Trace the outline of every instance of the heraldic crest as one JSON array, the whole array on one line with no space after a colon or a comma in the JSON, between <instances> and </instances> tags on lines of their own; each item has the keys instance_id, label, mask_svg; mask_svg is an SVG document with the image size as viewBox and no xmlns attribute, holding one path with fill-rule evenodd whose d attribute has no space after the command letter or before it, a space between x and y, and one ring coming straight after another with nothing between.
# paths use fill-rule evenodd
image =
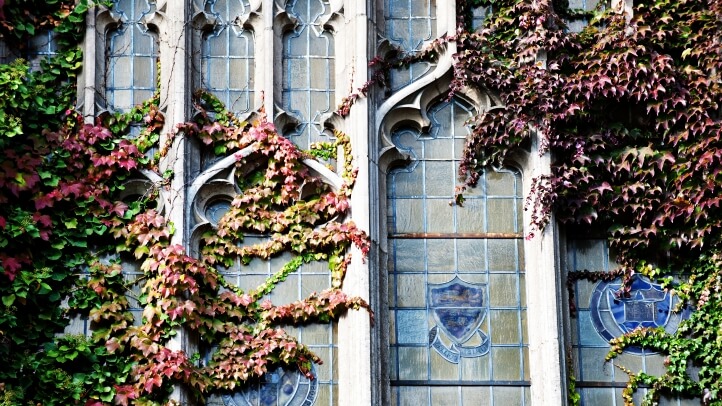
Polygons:
<instances>
[{"instance_id":1,"label":"heraldic crest","mask_svg":"<svg viewBox=\"0 0 722 406\"><path fill-rule=\"evenodd\" d=\"M464 281L457 276L450 281L442 284L428 284L429 308L432 312L437 325L429 330L429 345L433 348L444 358L450 362L457 363L463 358L472 358L484 355L489 351L490 343L488 337L480 328L487 314L487 310L484 298L485 284L474 284ZM440 333L443 333L445 338L452 342L448 347L440 337ZM471 345L465 345L475 336L479 338Z\"/></svg>"},{"instance_id":2,"label":"heraldic crest","mask_svg":"<svg viewBox=\"0 0 722 406\"><path fill-rule=\"evenodd\" d=\"M682 319L688 317L689 313L688 309L678 312L673 311L679 299L659 285L650 281L644 277L635 276L631 283L629 297L622 297L619 293L622 287L622 282L601 282L595 287L591 299L590 307L592 324L602 338L608 341L623 334L628 333L640 327L653 328L663 327L668 332L674 332ZM634 347L626 350L631 353L643 353L641 348Z\"/></svg>"}]
</instances>

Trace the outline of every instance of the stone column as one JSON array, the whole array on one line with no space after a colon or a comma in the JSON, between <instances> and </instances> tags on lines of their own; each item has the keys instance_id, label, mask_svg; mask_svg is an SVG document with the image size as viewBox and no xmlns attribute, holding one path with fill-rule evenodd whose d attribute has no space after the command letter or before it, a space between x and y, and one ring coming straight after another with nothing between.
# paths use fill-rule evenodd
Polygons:
<instances>
[{"instance_id":1,"label":"stone column","mask_svg":"<svg viewBox=\"0 0 722 406\"><path fill-rule=\"evenodd\" d=\"M365 310L348 312L338 323L339 405L350 405L367 406L372 404L372 390L378 389L378 383L372 382L371 359L372 353L370 316ZM337 85L336 100L346 97L349 90L361 87L368 77L368 67L367 50L369 46L369 36L367 32L368 19L365 1L348 0L344 2L344 24L337 37L337 50L344 48L339 54L344 56L336 60L336 71L344 73L343 84ZM370 189L369 182L369 119L368 100L362 97L357 100L343 125L350 138L355 167L359 169L351 201L351 218L359 228L368 233L370 225L369 216ZM369 269L370 260L364 259L360 251L354 247L352 251L353 258L348 270L342 289L350 296L359 296L370 302L371 284Z\"/></svg>"},{"instance_id":2,"label":"stone column","mask_svg":"<svg viewBox=\"0 0 722 406\"><path fill-rule=\"evenodd\" d=\"M186 30L186 22L189 18L189 2L172 0L158 1L158 13L162 18L159 23L160 57L160 107L165 116L165 126L161 135L160 146L165 145L167 139L172 136L176 125L187 120L190 103L189 76L191 56L189 50L190 37ZM175 136L169 153L160 162L160 171L172 170L173 174L167 193L170 204L164 216L173 224L177 232L171 237L171 244L178 244L188 248L187 243L184 239L186 219L186 158L188 146L183 136ZM184 351L190 354L188 335L183 329L179 329L174 337L167 342L167 347L174 351ZM189 404L188 395L184 389L177 386L171 396L171 400L181 405Z\"/></svg>"}]
</instances>

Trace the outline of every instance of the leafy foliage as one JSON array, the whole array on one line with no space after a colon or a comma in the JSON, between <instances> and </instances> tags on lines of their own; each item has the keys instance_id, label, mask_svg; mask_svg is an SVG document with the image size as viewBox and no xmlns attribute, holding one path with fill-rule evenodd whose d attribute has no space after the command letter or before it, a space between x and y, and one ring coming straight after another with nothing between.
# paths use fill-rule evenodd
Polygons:
<instances>
[{"instance_id":1,"label":"leafy foliage","mask_svg":"<svg viewBox=\"0 0 722 406\"><path fill-rule=\"evenodd\" d=\"M317 147L329 160L343 159L345 184L336 191L310 172L302 162L312 155L300 151L263 119L251 126L234 118L213 96L199 91L194 100L200 112L197 120L179 126L166 145L157 145L165 123L156 96L124 114L107 114L88 125L74 108L75 82L83 58L77 44L83 31L87 2L49 0L35 5L2 3L0 29L6 42L22 53L29 38L42 29L54 27L59 47L57 55L43 61L36 72L23 59L0 66L0 299L0 361L0 405L37 404L49 405L163 404L176 385L184 386L199 399L217 390L233 390L279 364L297 368L311 377L311 363L322 361L283 328L288 325L332 321L348 309L368 308L363 299L348 297L340 288L350 258L348 248L354 243L364 255L368 250L367 236L352 223L344 220L354 179L347 137L338 132L336 145ZM241 191L216 229L207 231L199 258L190 257L181 246L170 244L173 227L153 205L172 174L166 174L142 196L129 196L124 190L127 181L140 178L141 171L157 171L174 136L195 137L221 156L252 148L251 155L238 158L237 167L253 169L236 180ZM279 283L304 264L316 261L328 262L333 283L327 289L292 303L274 304L267 299ZM292 252L293 258L256 289L245 292L224 280L216 267L275 257ZM199 356L166 346L180 329L199 336L214 351L207 365L199 365ZM88 322L92 337L61 335L72 317ZM245 247L242 240L248 232L269 235L268 243ZM140 133L131 135L131 127L141 126ZM330 152L345 151L343 158Z\"/></svg>"},{"instance_id":2,"label":"leafy foliage","mask_svg":"<svg viewBox=\"0 0 722 406\"><path fill-rule=\"evenodd\" d=\"M611 359L630 345L642 345L669 355L666 373L662 376L637 375L631 371L626 400L631 405L633 390L642 383L651 387L644 402L654 402L661 394L702 398L705 404L722 404L722 369L717 361L720 352L719 263L721 220L720 213L722 138L720 115L722 55L719 51L721 1L662 0L635 0L632 17L617 9L598 9L582 32L568 32L564 19L573 17L563 2L514 0L490 1L482 0L461 5L460 29L454 39L458 42L453 89L460 92L465 86L487 89L499 95L502 105L473 117L460 174L465 185L475 185L479 167L503 163L514 149L526 147L533 136L539 140L540 153L553 156L552 173L536 179L526 208L533 211L533 228L542 229L553 211L561 222L608 232L609 239L618 252L622 268L611 275L577 273L576 277L602 278L639 273L662 280L687 303L696 304L696 312L672 335L660 330L637 330L612 342ZM480 31L470 31L469 11L476 6L493 6L493 12ZM676 285L670 277L681 273L690 279ZM699 369L699 378L690 376L691 367Z\"/></svg>"}]
</instances>

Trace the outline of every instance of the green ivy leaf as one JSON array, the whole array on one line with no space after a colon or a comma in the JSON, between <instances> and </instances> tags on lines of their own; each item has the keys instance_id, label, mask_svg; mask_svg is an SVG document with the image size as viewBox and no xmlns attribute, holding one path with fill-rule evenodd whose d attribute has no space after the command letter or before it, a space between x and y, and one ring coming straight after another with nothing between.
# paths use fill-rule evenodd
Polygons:
<instances>
[{"instance_id":1,"label":"green ivy leaf","mask_svg":"<svg viewBox=\"0 0 722 406\"><path fill-rule=\"evenodd\" d=\"M7 295L2 297L2 301L5 306L8 307L12 306L16 298L14 294L10 294L12 295Z\"/></svg>"}]
</instances>

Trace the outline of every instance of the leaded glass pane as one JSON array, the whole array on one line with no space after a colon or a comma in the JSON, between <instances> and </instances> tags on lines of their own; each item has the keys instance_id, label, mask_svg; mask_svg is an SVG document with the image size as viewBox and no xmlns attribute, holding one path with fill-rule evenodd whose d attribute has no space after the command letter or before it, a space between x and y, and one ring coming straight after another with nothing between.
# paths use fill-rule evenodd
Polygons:
<instances>
[{"instance_id":1,"label":"leaded glass pane","mask_svg":"<svg viewBox=\"0 0 722 406\"><path fill-rule=\"evenodd\" d=\"M485 387L463 387L461 389L462 401L464 405L489 406L491 405L492 396L491 395L491 388Z\"/></svg>"},{"instance_id":2,"label":"leaded glass pane","mask_svg":"<svg viewBox=\"0 0 722 406\"><path fill-rule=\"evenodd\" d=\"M394 405L411 403L452 405L473 404L470 399L498 397L497 404L527 404L525 387L529 385L525 300L524 295L522 241L518 214L521 210L521 179L517 172L506 170L483 173L475 192L470 194L463 207L451 205L461 151L456 140L465 138L469 131L463 124L472 112L462 101L455 100L437 104L428 113L432 125L427 134L402 129L391 135L397 146L413 158L407 167L393 170L388 175L390 278L391 357L389 361ZM472 392L453 383L485 385L485 389ZM498 223L505 226L501 231L493 226Z\"/></svg>"},{"instance_id":3,"label":"leaded glass pane","mask_svg":"<svg viewBox=\"0 0 722 406\"><path fill-rule=\"evenodd\" d=\"M386 38L405 53L412 54L421 50L425 42L436 39L436 16L434 0L385 0ZM391 71L391 90L395 91L411 83L427 73L431 70L432 65L427 62L412 63L408 68Z\"/></svg>"},{"instance_id":4,"label":"leaded glass pane","mask_svg":"<svg viewBox=\"0 0 722 406\"><path fill-rule=\"evenodd\" d=\"M205 0L204 5L205 12L215 20L215 24L212 30L202 34L200 80L200 87L208 91L225 104L227 110L236 114L242 114L253 110L254 86L254 37L253 32L243 27L240 22L242 17L250 12L250 6L247 0Z\"/></svg>"},{"instance_id":5,"label":"leaded glass pane","mask_svg":"<svg viewBox=\"0 0 722 406\"><path fill-rule=\"evenodd\" d=\"M505 388L497 387L493 389L493 395L494 405L499 405L520 406L525 404L524 393L523 388Z\"/></svg>"},{"instance_id":6,"label":"leaded glass pane","mask_svg":"<svg viewBox=\"0 0 722 406\"><path fill-rule=\"evenodd\" d=\"M472 9L472 30L477 31L481 29L486 19L488 18L492 11L490 6L488 7L479 6Z\"/></svg>"},{"instance_id":7,"label":"leaded glass pane","mask_svg":"<svg viewBox=\"0 0 722 406\"><path fill-rule=\"evenodd\" d=\"M106 100L108 108L113 111L126 112L136 105L151 97L156 88L158 49L157 35L148 29L143 21L144 17L155 11L155 4L145 0L113 0L112 12L120 17L120 26L108 34L108 68L106 72Z\"/></svg>"},{"instance_id":8,"label":"leaded glass pane","mask_svg":"<svg viewBox=\"0 0 722 406\"><path fill-rule=\"evenodd\" d=\"M283 36L283 61L282 98L283 109L298 121L298 126L283 135L289 136L294 143L303 149L307 149L312 142L327 140L322 121L324 116L334 110L334 68L334 38L322 25L321 20L329 11L329 3L325 0L290 0L286 7L287 13L298 21L294 29Z\"/></svg>"}]
</instances>

